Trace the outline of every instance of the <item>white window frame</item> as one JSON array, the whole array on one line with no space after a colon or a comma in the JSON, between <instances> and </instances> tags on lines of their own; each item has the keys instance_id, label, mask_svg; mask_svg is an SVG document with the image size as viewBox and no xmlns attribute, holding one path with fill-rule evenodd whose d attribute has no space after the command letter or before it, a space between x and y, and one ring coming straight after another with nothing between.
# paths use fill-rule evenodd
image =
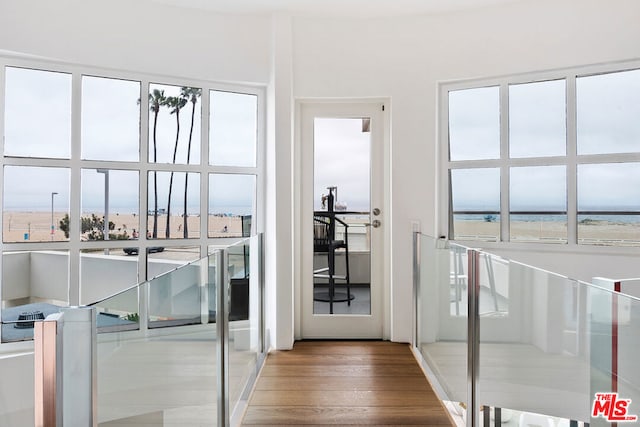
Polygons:
<instances>
[{"instance_id":1,"label":"white window frame","mask_svg":"<svg viewBox=\"0 0 640 427\"><path fill-rule=\"evenodd\" d=\"M160 244L166 248L188 246L199 247L199 258L208 255L210 246L219 245L223 240L225 244L239 239L229 238L210 238L207 224L209 195L209 175L215 173L256 175L255 204L252 219L253 233L264 232L265 204L265 148L266 88L262 85L235 84L120 70L115 70L54 61L35 60L18 55L0 56L0 136L4 134L6 67L16 67L72 74L71 141L71 157L67 159L4 157L4 137L0 142L0 168L6 165L43 167L56 166L70 170L70 219L69 240L60 242L0 242L0 260L4 252L53 250L69 252L69 305L80 305L80 254L82 249L120 248L124 245L122 241L80 241L81 187L81 170L86 169L112 169L137 171L139 175L139 193L140 235L135 245L139 247L138 270L139 283L148 280L146 248ZM141 83L140 157L138 162L81 160L81 113L82 79L84 75L134 81ZM202 89L201 101L202 127L200 143L200 164L186 164L149 163L148 153L149 111L147 92L150 84L155 84L196 87ZM194 172L200 174L200 238L147 240L146 235L147 192L148 172L154 170L161 171ZM257 96L257 130L256 165L251 167L209 165L209 113L210 90L232 92ZM4 176L3 171L0 175L0 200L3 200ZM4 209L0 209L0 223L4 224ZM0 298L3 293L0 284Z\"/></svg>"},{"instance_id":2,"label":"white window frame","mask_svg":"<svg viewBox=\"0 0 640 427\"><path fill-rule=\"evenodd\" d=\"M438 236L443 236L453 240L450 214L451 208L449 171L453 169L486 168L500 168L500 238L498 242L482 241L458 241L486 248L510 248L514 249L567 251L585 253L612 253L631 254L640 252L640 247L608 246L601 246L578 244L577 227L577 167L581 164L622 163L640 162L640 152L628 153L577 155L577 131L576 78L581 77L640 69L640 61L625 61L619 62L486 78L463 80L452 82L442 82L438 84L438 129L439 141L437 149L438 167L438 187L436 193L437 208L436 216ZM567 244L551 244L540 242L510 242L509 168L520 166L550 166L552 165L566 165L567 183ZM562 79L566 80L566 155L549 157L509 158L509 85L539 82ZM448 93L452 91L496 86L500 87L500 158L488 160L468 160L450 161L449 156L449 118Z\"/></svg>"}]
</instances>

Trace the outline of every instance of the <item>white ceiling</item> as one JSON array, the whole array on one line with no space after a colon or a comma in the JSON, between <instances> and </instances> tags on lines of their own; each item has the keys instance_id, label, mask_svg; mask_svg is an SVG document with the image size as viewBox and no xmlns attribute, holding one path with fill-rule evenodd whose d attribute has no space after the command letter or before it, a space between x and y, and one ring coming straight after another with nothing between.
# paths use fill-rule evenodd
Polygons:
<instances>
[{"instance_id":1,"label":"white ceiling","mask_svg":"<svg viewBox=\"0 0 640 427\"><path fill-rule=\"evenodd\" d=\"M510 3L525 0L151 0L157 3L179 7L184 7L223 13L240 14L267 14L277 12L282 12L294 15L338 16L368 18L390 16L429 14L447 12L478 8L499 4Z\"/></svg>"}]
</instances>

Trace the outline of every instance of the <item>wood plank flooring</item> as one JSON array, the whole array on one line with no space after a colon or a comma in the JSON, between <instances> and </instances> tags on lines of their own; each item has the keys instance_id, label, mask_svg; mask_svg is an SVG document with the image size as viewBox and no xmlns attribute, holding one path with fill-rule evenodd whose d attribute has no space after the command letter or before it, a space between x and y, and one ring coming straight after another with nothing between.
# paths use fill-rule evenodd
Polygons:
<instances>
[{"instance_id":1,"label":"wood plank flooring","mask_svg":"<svg viewBox=\"0 0 640 427\"><path fill-rule=\"evenodd\" d=\"M378 341L296 341L293 351L277 351L269 354L248 405L243 421L243 426L322 425L397 425L450 426L454 425L441 403L433 391L407 345Z\"/></svg>"}]
</instances>

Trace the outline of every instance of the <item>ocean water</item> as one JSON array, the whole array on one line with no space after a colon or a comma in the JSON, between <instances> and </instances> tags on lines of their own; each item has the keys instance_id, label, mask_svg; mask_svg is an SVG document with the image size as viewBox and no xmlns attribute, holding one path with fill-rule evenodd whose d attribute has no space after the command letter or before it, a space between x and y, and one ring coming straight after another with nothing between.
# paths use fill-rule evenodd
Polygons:
<instances>
[{"instance_id":1,"label":"ocean water","mask_svg":"<svg viewBox=\"0 0 640 427\"><path fill-rule=\"evenodd\" d=\"M585 215L579 214L577 219L578 223L585 222L603 222L623 224L640 224L640 215L619 215L614 214L608 215ZM511 221L526 222L567 222L567 215L550 215L542 214L540 215L510 215ZM501 216L497 214L454 214L454 220L459 221L476 221L499 222Z\"/></svg>"}]
</instances>

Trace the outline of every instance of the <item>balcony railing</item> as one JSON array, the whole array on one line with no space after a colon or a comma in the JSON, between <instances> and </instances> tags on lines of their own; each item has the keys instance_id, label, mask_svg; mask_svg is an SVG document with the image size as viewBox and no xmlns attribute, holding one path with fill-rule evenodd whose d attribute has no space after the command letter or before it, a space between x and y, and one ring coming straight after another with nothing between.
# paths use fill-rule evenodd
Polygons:
<instances>
[{"instance_id":1,"label":"balcony railing","mask_svg":"<svg viewBox=\"0 0 640 427\"><path fill-rule=\"evenodd\" d=\"M640 368L635 364L640 334L640 280L615 281L595 278L592 284L578 281L485 252L416 233L414 237L414 279L416 298L416 325L415 346L441 397L460 425L475 426L499 425L511 419L514 425L534 424L548 426L611 425L605 403L598 403L595 417L593 411L598 393L609 398L616 392L619 399L631 399L628 416L640 414Z\"/></svg>"},{"instance_id":2,"label":"balcony railing","mask_svg":"<svg viewBox=\"0 0 640 427\"><path fill-rule=\"evenodd\" d=\"M263 316L263 267L262 234L214 250L206 257L189 263L82 308L65 308L35 325L37 340L35 348L26 342L11 344L25 346L24 359L31 360L28 386L16 381L20 411L3 413L0 404L0 421L10 421L9 425L47 425L47 420L58 420L58 425L76 425L68 422L86 415L92 425L115 423L145 423L155 425L176 425L188 420L198 425L225 426L238 424L249 394L265 355ZM42 335L53 321L54 338ZM74 399L81 393L90 397L88 401ZM78 314L87 318L87 322L78 322ZM14 327L14 323L3 322L3 327ZM86 369L68 368L89 364Z\"/></svg>"}]
</instances>

